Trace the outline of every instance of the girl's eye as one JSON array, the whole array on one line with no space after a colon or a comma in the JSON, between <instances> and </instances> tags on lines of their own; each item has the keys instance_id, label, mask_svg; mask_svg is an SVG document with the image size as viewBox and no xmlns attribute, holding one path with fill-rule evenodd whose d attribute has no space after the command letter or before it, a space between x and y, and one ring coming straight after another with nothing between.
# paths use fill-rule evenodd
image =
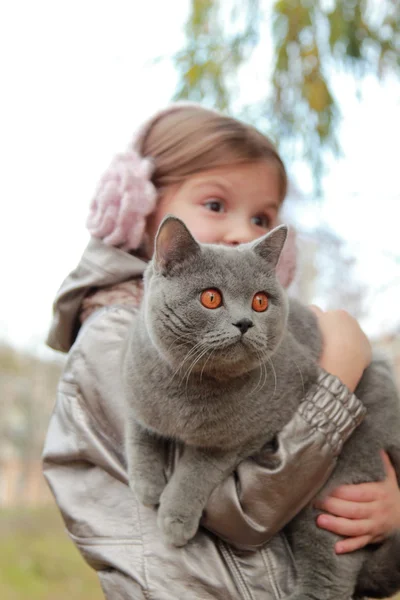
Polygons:
<instances>
[{"instance_id":1,"label":"girl's eye","mask_svg":"<svg viewBox=\"0 0 400 600\"><path fill-rule=\"evenodd\" d=\"M224 212L224 207L223 203L220 200L214 199L205 203L204 206L208 208L210 211L217 212Z\"/></svg>"},{"instance_id":2,"label":"girl's eye","mask_svg":"<svg viewBox=\"0 0 400 600\"><path fill-rule=\"evenodd\" d=\"M263 312L267 310L269 303L268 297L266 293L262 292L259 292L253 296L252 307L254 311L259 312Z\"/></svg>"},{"instance_id":3,"label":"girl's eye","mask_svg":"<svg viewBox=\"0 0 400 600\"><path fill-rule=\"evenodd\" d=\"M203 306L209 309L216 309L222 305L222 294L216 289L211 288L203 291L200 298L201 302Z\"/></svg>"},{"instance_id":4,"label":"girl's eye","mask_svg":"<svg viewBox=\"0 0 400 600\"><path fill-rule=\"evenodd\" d=\"M268 216L264 214L260 214L253 217L252 218L252 223L257 226L260 227L267 229L270 227L270 220Z\"/></svg>"}]
</instances>

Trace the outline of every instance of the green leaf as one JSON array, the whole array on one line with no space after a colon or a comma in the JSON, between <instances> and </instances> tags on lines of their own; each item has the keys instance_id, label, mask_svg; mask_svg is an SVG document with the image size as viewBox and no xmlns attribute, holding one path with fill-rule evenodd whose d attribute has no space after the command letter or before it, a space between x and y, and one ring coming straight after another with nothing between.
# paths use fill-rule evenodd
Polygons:
<instances>
[{"instance_id":1,"label":"green leaf","mask_svg":"<svg viewBox=\"0 0 400 600\"><path fill-rule=\"evenodd\" d=\"M325 0L275 0L270 6L270 30L274 49L272 65L265 64L265 79L270 81L272 88L271 93L247 111L256 126L261 122L273 133L286 156L292 155L306 160L313 171L317 187L327 153L340 153L340 145L336 134L341 116L331 89L330 74L335 65L347 69L358 79L370 72L381 78L388 73L400 77L400 2L385 1L379 2L380 11L371 11L370 0L335 0L331 10ZM260 27L265 21L260 0L191 0L190 11L185 27L186 43L173 57L179 78L175 97L203 101L212 106L231 111L232 101L239 97L237 71L246 68L259 41Z\"/></svg>"}]
</instances>

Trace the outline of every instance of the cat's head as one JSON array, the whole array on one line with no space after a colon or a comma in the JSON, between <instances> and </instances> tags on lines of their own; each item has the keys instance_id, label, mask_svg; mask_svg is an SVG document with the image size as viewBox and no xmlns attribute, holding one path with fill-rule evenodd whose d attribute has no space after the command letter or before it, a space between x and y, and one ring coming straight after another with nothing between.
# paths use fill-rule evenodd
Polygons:
<instances>
[{"instance_id":1,"label":"cat's head","mask_svg":"<svg viewBox=\"0 0 400 600\"><path fill-rule=\"evenodd\" d=\"M279 344L286 325L288 309L286 295L276 277L275 269L287 236L287 226L280 226L256 241L235 247L198 244L181 220L174 217L166 217L160 226L156 239L154 256L145 274L144 319L151 340L162 356L176 369L180 368L182 376L199 371L217 377L225 378L252 370L274 352Z\"/></svg>"}]
</instances>

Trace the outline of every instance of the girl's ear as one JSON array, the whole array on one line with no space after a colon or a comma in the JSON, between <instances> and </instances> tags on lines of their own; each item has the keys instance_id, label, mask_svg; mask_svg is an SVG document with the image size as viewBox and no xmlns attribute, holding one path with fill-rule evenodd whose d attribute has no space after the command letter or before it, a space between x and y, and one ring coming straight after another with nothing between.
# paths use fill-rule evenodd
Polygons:
<instances>
[{"instance_id":1,"label":"girl's ear","mask_svg":"<svg viewBox=\"0 0 400 600\"><path fill-rule=\"evenodd\" d=\"M288 227L285 225L280 225L264 236L254 244L253 249L258 254L266 261L271 268L275 269L283 249L288 233Z\"/></svg>"},{"instance_id":2,"label":"girl's ear","mask_svg":"<svg viewBox=\"0 0 400 600\"><path fill-rule=\"evenodd\" d=\"M173 216L166 216L162 222L157 233L155 241L155 250L153 260L155 266L157 270L164 274L168 272L177 264L181 263L190 256L192 256L200 252L200 247L183 222L179 219Z\"/></svg>"}]
</instances>

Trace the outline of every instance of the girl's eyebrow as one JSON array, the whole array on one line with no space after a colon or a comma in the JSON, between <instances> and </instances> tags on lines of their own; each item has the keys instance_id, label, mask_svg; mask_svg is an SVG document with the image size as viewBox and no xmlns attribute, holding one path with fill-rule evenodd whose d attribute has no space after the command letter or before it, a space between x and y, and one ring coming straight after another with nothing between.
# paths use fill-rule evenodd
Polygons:
<instances>
[{"instance_id":1,"label":"girl's eyebrow","mask_svg":"<svg viewBox=\"0 0 400 600\"><path fill-rule=\"evenodd\" d=\"M278 212L280 207L280 203L275 201L276 200L271 200L267 199L267 201L266 208L270 209L274 209L277 213Z\"/></svg>"},{"instance_id":2,"label":"girl's eyebrow","mask_svg":"<svg viewBox=\"0 0 400 600\"><path fill-rule=\"evenodd\" d=\"M232 186L221 181L221 180L214 178L207 178L206 180L200 181L196 184L196 187L218 187L224 192L228 191L232 189Z\"/></svg>"}]
</instances>

